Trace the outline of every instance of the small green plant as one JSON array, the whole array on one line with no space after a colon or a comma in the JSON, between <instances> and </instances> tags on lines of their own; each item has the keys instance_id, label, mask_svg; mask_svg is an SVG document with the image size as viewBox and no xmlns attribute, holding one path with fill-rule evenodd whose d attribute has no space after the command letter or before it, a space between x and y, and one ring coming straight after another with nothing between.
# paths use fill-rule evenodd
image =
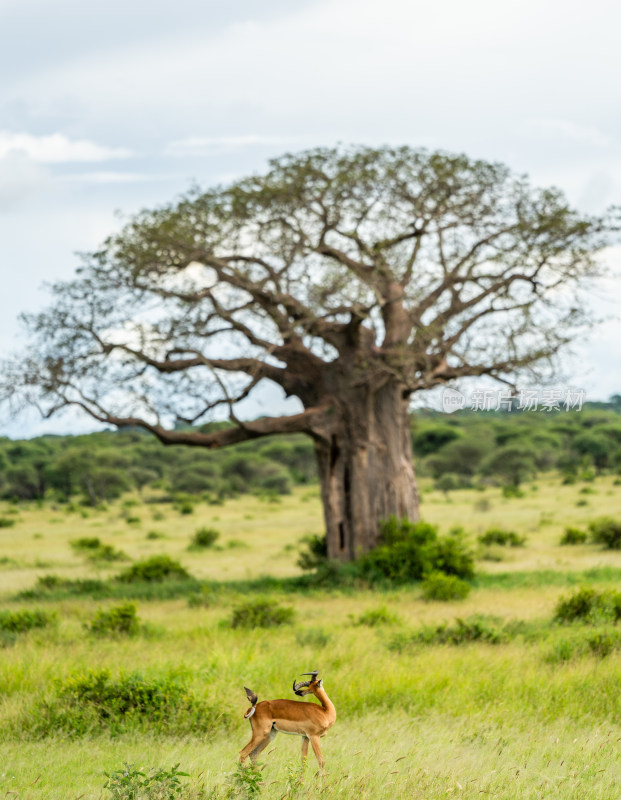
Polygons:
<instances>
[{"instance_id":1,"label":"small green plant","mask_svg":"<svg viewBox=\"0 0 621 800\"><path fill-rule=\"evenodd\" d=\"M518 534L514 531L510 531L499 528L490 528L483 534L478 537L479 542L484 546L495 545L515 547L521 547L525 545L526 541L526 537Z\"/></svg>"},{"instance_id":2,"label":"small green plant","mask_svg":"<svg viewBox=\"0 0 621 800\"><path fill-rule=\"evenodd\" d=\"M113 607L109 609L99 609L92 620L87 626L89 632L99 636L114 635L134 635L138 633L140 627L140 623L137 613L135 604L131 603L125 603Z\"/></svg>"},{"instance_id":3,"label":"small green plant","mask_svg":"<svg viewBox=\"0 0 621 800\"><path fill-rule=\"evenodd\" d=\"M99 537L82 537L77 539L71 540L70 544L73 549L77 551L92 551L97 550L103 545Z\"/></svg>"},{"instance_id":4,"label":"small green plant","mask_svg":"<svg viewBox=\"0 0 621 800\"><path fill-rule=\"evenodd\" d=\"M506 498L514 498L519 499L524 497L525 495L524 491L517 486L513 485L504 485L502 488L502 496Z\"/></svg>"},{"instance_id":5,"label":"small green plant","mask_svg":"<svg viewBox=\"0 0 621 800\"><path fill-rule=\"evenodd\" d=\"M297 629L295 635L296 642L300 647L307 646L319 649L326 647L332 639L332 634L328 631L322 628Z\"/></svg>"},{"instance_id":6,"label":"small green plant","mask_svg":"<svg viewBox=\"0 0 621 800\"><path fill-rule=\"evenodd\" d=\"M602 517L589 523L589 531L593 542L604 545L604 549L621 549L621 523L610 517Z\"/></svg>"},{"instance_id":7,"label":"small green plant","mask_svg":"<svg viewBox=\"0 0 621 800\"><path fill-rule=\"evenodd\" d=\"M589 503L586 499L582 498L583 499L580 499L575 503L576 507L584 507L589 505Z\"/></svg>"},{"instance_id":8,"label":"small green plant","mask_svg":"<svg viewBox=\"0 0 621 800\"><path fill-rule=\"evenodd\" d=\"M37 609L30 610L26 609L16 610L17 611L0 610L0 631L5 631L11 633L22 633L35 628L42 628L47 627L54 623L56 619L55 613Z\"/></svg>"},{"instance_id":9,"label":"small green plant","mask_svg":"<svg viewBox=\"0 0 621 800\"><path fill-rule=\"evenodd\" d=\"M496 645L508 641L515 633L512 629L505 625L503 620L493 616L475 614L463 620L458 618L453 625L443 624L432 626L424 626L417 631L400 632L392 637L388 643L389 650L400 652L414 646L440 644L460 645L478 641Z\"/></svg>"},{"instance_id":10,"label":"small green plant","mask_svg":"<svg viewBox=\"0 0 621 800\"><path fill-rule=\"evenodd\" d=\"M447 575L441 572L435 571L428 575L422 582L421 587L423 599L427 601L453 601L465 599L471 591L471 587L468 583L454 575Z\"/></svg>"},{"instance_id":11,"label":"small green plant","mask_svg":"<svg viewBox=\"0 0 621 800\"><path fill-rule=\"evenodd\" d=\"M234 608L230 624L232 628L271 628L289 624L293 621L295 614L293 607L279 605L278 603L267 598L260 598L240 605Z\"/></svg>"},{"instance_id":12,"label":"small green plant","mask_svg":"<svg viewBox=\"0 0 621 800\"><path fill-rule=\"evenodd\" d=\"M125 519L126 523L130 525L140 525L141 523L141 519L139 516L133 515L128 515Z\"/></svg>"},{"instance_id":13,"label":"small green plant","mask_svg":"<svg viewBox=\"0 0 621 800\"><path fill-rule=\"evenodd\" d=\"M302 546L296 563L303 570L308 571L315 570L326 562L328 558L327 543L326 535L309 534L303 537L300 541Z\"/></svg>"},{"instance_id":14,"label":"small green plant","mask_svg":"<svg viewBox=\"0 0 621 800\"><path fill-rule=\"evenodd\" d=\"M191 594L188 599L188 605L192 608L198 608L202 607L207 608L213 607L218 604L220 597L219 593L210 586L202 585L200 591Z\"/></svg>"},{"instance_id":15,"label":"small green plant","mask_svg":"<svg viewBox=\"0 0 621 800\"><path fill-rule=\"evenodd\" d=\"M220 536L220 532L214 528L202 527L195 531L187 550L201 550L213 547L213 546Z\"/></svg>"},{"instance_id":16,"label":"small green plant","mask_svg":"<svg viewBox=\"0 0 621 800\"><path fill-rule=\"evenodd\" d=\"M111 793L111 800L172 800L179 797L185 787L179 779L183 777L188 777L188 774L179 770L179 763L170 768L154 768L146 772L140 770L128 763L122 769L109 773L105 773L107 780L103 787Z\"/></svg>"},{"instance_id":17,"label":"small green plant","mask_svg":"<svg viewBox=\"0 0 621 800\"><path fill-rule=\"evenodd\" d=\"M260 767L254 764L243 765L239 762L232 777L233 786L242 797L247 798L253 798L260 794L263 781L263 777Z\"/></svg>"},{"instance_id":18,"label":"small green plant","mask_svg":"<svg viewBox=\"0 0 621 800\"><path fill-rule=\"evenodd\" d=\"M566 597L562 597L557 604L555 612L555 620L562 623L569 623L579 621L594 624L605 622L618 622L621 618L621 592L613 590L599 592L591 587L582 587L571 595Z\"/></svg>"},{"instance_id":19,"label":"small green plant","mask_svg":"<svg viewBox=\"0 0 621 800\"><path fill-rule=\"evenodd\" d=\"M163 539L167 538L165 534L155 530L150 530L146 535L146 539L149 540L156 540Z\"/></svg>"},{"instance_id":20,"label":"small green plant","mask_svg":"<svg viewBox=\"0 0 621 800\"><path fill-rule=\"evenodd\" d=\"M559 543L561 545L577 545L585 543L587 540L587 533L580 529L573 527L566 527Z\"/></svg>"},{"instance_id":21,"label":"small green plant","mask_svg":"<svg viewBox=\"0 0 621 800\"><path fill-rule=\"evenodd\" d=\"M13 519L9 517L4 516L0 516L0 528L6 528L13 527L15 524L15 519Z\"/></svg>"},{"instance_id":22,"label":"small green plant","mask_svg":"<svg viewBox=\"0 0 621 800\"><path fill-rule=\"evenodd\" d=\"M363 626L374 627L395 624L399 622L398 616L392 612L388 610L386 606L382 606L364 612L356 618L352 619L353 624L357 626Z\"/></svg>"},{"instance_id":23,"label":"small green plant","mask_svg":"<svg viewBox=\"0 0 621 800\"><path fill-rule=\"evenodd\" d=\"M136 562L118 575L117 580L124 583L145 582L161 582L165 580L186 580L190 579L190 575L178 561L172 559L167 555L163 554L151 557L142 561Z\"/></svg>"}]
</instances>

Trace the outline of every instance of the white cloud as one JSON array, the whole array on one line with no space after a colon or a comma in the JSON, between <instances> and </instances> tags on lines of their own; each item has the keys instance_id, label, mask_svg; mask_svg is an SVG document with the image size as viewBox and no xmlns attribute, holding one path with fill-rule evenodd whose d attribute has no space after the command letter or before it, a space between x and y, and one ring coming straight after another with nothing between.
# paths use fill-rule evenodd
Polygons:
<instances>
[{"instance_id":1,"label":"white cloud","mask_svg":"<svg viewBox=\"0 0 621 800\"><path fill-rule=\"evenodd\" d=\"M175 156L195 156L208 155L259 146L281 145L285 147L290 145L299 146L303 143L302 137L288 137L251 135L235 135L204 137L191 137L171 142L164 150L164 155Z\"/></svg>"},{"instance_id":2,"label":"white cloud","mask_svg":"<svg viewBox=\"0 0 621 800\"><path fill-rule=\"evenodd\" d=\"M27 133L16 133L8 131L0 131L0 158L15 153L21 153L36 163L100 162L110 159L124 158L130 156L131 152L127 149L106 147L87 140L73 140L60 133L38 136Z\"/></svg>"},{"instance_id":3,"label":"white cloud","mask_svg":"<svg viewBox=\"0 0 621 800\"><path fill-rule=\"evenodd\" d=\"M577 124L568 120L556 119L537 118L526 121L519 132L526 136L544 139L564 139L597 147L606 147L612 143L611 138L592 126Z\"/></svg>"},{"instance_id":4,"label":"white cloud","mask_svg":"<svg viewBox=\"0 0 621 800\"><path fill-rule=\"evenodd\" d=\"M142 173L125 172L103 171L79 173L68 175L63 175L62 180L69 183L113 184L134 183L138 182L158 180L161 176Z\"/></svg>"}]
</instances>

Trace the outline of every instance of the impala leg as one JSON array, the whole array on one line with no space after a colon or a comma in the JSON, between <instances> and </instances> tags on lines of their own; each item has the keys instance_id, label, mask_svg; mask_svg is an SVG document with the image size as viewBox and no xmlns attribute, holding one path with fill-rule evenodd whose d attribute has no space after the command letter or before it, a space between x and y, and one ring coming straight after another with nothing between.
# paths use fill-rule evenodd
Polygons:
<instances>
[{"instance_id":1,"label":"impala leg","mask_svg":"<svg viewBox=\"0 0 621 800\"><path fill-rule=\"evenodd\" d=\"M313 748L314 753L317 759L322 774L325 774L324 767L324 761L320 746L319 737L315 736L310 737L310 742Z\"/></svg>"},{"instance_id":2,"label":"impala leg","mask_svg":"<svg viewBox=\"0 0 621 800\"><path fill-rule=\"evenodd\" d=\"M256 755L256 752L260 752L270 741L271 726L267 728L253 728L251 740L249 742L240 752L240 762L243 763L248 756L252 754Z\"/></svg>"},{"instance_id":3,"label":"impala leg","mask_svg":"<svg viewBox=\"0 0 621 800\"><path fill-rule=\"evenodd\" d=\"M302 746L301 750L302 762L304 763L308 755L309 741L308 737L304 736L302 739Z\"/></svg>"},{"instance_id":4,"label":"impala leg","mask_svg":"<svg viewBox=\"0 0 621 800\"><path fill-rule=\"evenodd\" d=\"M277 731L272 728L267 737L250 752L249 756L253 764L255 763L257 757L277 735Z\"/></svg>"}]
</instances>

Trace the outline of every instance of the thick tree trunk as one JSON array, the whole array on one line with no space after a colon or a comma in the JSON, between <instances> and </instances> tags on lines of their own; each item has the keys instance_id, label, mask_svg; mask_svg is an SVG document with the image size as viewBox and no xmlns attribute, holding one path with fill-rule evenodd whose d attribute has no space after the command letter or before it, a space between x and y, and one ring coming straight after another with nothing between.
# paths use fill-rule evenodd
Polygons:
<instances>
[{"instance_id":1,"label":"thick tree trunk","mask_svg":"<svg viewBox=\"0 0 621 800\"><path fill-rule=\"evenodd\" d=\"M364 386L333 410L330 440L317 442L316 449L324 510L329 557L345 561L353 560L377 545L380 522L393 514L399 517L418 518L418 496L412 458L407 401L399 384L392 382L372 394Z\"/></svg>"}]
</instances>

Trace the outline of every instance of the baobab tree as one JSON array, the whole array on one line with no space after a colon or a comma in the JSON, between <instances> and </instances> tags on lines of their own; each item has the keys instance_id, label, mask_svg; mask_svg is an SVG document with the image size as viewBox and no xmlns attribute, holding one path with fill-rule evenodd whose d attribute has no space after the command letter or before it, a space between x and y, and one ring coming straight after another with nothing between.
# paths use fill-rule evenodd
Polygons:
<instances>
[{"instance_id":1,"label":"baobab tree","mask_svg":"<svg viewBox=\"0 0 621 800\"><path fill-rule=\"evenodd\" d=\"M537 190L502 165L439 152L401 148L357 147L313 150L272 160L268 172L208 191L195 190L171 205L139 213L84 260L74 280L53 285L54 304L25 320L33 338L30 349L5 367L5 382L11 396L36 405L46 417L72 405L105 424L143 427L164 443L216 448L275 434L299 432L311 437L315 445L330 557L348 560L376 546L379 522L392 514L417 519L418 499L411 449L408 409L413 394L466 377L489 376L512 386L522 372L547 365L587 319L580 293L598 273L596 254L606 243L615 216L586 217L571 209L559 190ZM239 420L239 402L256 393L270 381L301 402L300 414ZM200 426L225 407L232 425L216 430Z\"/></svg>"}]
</instances>

